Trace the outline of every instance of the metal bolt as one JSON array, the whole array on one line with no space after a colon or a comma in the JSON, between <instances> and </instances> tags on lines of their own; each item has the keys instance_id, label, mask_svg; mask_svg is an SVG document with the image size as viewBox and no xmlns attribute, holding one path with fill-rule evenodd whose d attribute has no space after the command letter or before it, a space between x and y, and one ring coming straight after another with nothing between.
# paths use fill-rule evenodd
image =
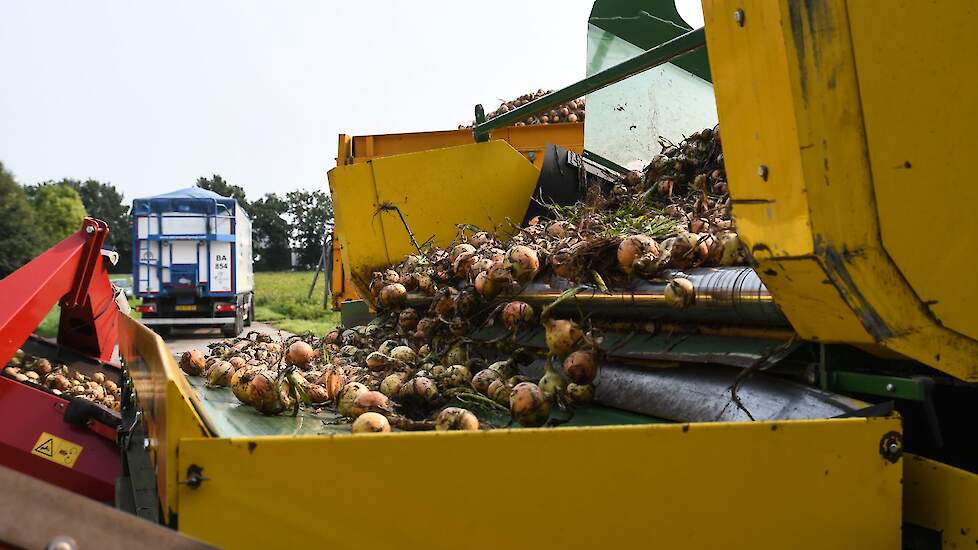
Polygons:
<instances>
[{"instance_id":1,"label":"metal bolt","mask_svg":"<svg viewBox=\"0 0 978 550\"><path fill-rule=\"evenodd\" d=\"M896 455L900 450L900 446L897 442L893 442L888 445L888 450L891 454Z\"/></svg>"},{"instance_id":2,"label":"metal bolt","mask_svg":"<svg viewBox=\"0 0 978 550\"><path fill-rule=\"evenodd\" d=\"M94 226L90 225L87 225L85 231L87 232L85 233L91 234L95 232L95 230Z\"/></svg>"},{"instance_id":3,"label":"metal bolt","mask_svg":"<svg viewBox=\"0 0 978 550\"><path fill-rule=\"evenodd\" d=\"M758 170L757 171L758 175L763 181L767 181L768 177L768 166L762 164L758 166Z\"/></svg>"},{"instance_id":4,"label":"metal bolt","mask_svg":"<svg viewBox=\"0 0 978 550\"><path fill-rule=\"evenodd\" d=\"M45 546L45 550L77 550L77 544L72 537L65 536L58 536L53 539Z\"/></svg>"},{"instance_id":5,"label":"metal bolt","mask_svg":"<svg viewBox=\"0 0 978 550\"><path fill-rule=\"evenodd\" d=\"M745 22L745 15L743 9L737 9L734 13L734 19L739 26L743 27Z\"/></svg>"},{"instance_id":6,"label":"metal bolt","mask_svg":"<svg viewBox=\"0 0 978 550\"><path fill-rule=\"evenodd\" d=\"M887 383L885 387L885 388L887 392L891 392L895 391L895 387L894 384L890 383Z\"/></svg>"},{"instance_id":7,"label":"metal bolt","mask_svg":"<svg viewBox=\"0 0 978 550\"><path fill-rule=\"evenodd\" d=\"M146 437L143 441L143 449L145 450L149 450L151 445L151 441L150 438Z\"/></svg>"}]
</instances>

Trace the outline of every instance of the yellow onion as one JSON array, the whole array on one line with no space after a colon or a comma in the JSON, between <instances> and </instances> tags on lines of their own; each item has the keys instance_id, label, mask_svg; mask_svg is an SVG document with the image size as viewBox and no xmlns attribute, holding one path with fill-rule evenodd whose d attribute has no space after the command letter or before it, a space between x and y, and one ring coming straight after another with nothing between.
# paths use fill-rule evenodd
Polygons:
<instances>
[{"instance_id":1,"label":"yellow onion","mask_svg":"<svg viewBox=\"0 0 978 550\"><path fill-rule=\"evenodd\" d=\"M311 403L324 403L330 400L331 397L326 387L318 384L312 384L305 388L305 390Z\"/></svg>"},{"instance_id":2,"label":"yellow onion","mask_svg":"<svg viewBox=\"0 0 978 550\"><path fill-rule=\"evenodd\" d=\"M335 368L331 368L328 372L325 373L317 380L317 384L322 386L327 390L328 399L332 399L338 396L339 392L345 385L347 380L345 375Z\"/></svg>"},{"instance_id":3,"label":"yellow onion","mask_svg":"<svg viewBox=\"0 0 978 550\"><path fill-rule=\"evenodd\" d=\"M500 375L495 371L487 368L477 373L471 380L471 387L481 394L488 395L488 390L489 386L493 381L500 380Z\"/></svg>"},{"instance_id":4,"label":"yellow onion","mask_svg":"<svg viewBox=\"0 0 978 550\"><path fill-rule=\"evenodd\" d=\"M384 378L380 385L379 391L390 398L398 395L400 388L410 375L405 372L395 372Z\"/></svg>"},{"instance_id":5,"label":"yellow onion","mask_svg":"<svg viewBox=\"0 0 978 550\"><path fill-rule=\"evenodd\" d=\"M664 292L664 299L666 304L670 307L678 309L684 309L695 303L695 291L693 283L689 279L682 277L676 277L669 281Z\"/></svg>"},{"instance_id":6,"label":"yellow onion","mask_svg":"<svg viewBox=\"0 0 978 550\"><path fill-rule=\"evenodd\" d=\"M437 431L458 430L479 430L479 421L475 414L465 409L454 407L447 407L438 414L435 425Z\"/></svg>"},{"instance_id":7,"label":"yellow onion","mask_svg":"<svg viewBox=\"0 0 978 550\"><path fill-rule=\"evenodd\" d=\"M472 380L472 376L467 366L455 364L457 365L448 366L442 379L443 384L448 387L464 387L469 385Z\"/></svg>"},{"instance_id":8,"label":"yellow onion","mask_svg":"<svg viewBox=\"0 0 978 550\"><path fill-rule=\"evenodd\" d=\"M522 284L531 281L536 275L540 266L537 253L531 248L521 245L517 245L509 249L506 254L505 266L511 270L515 279Z\"/></svg>"},{"instance_id":9,"label":"yellow onion","mask_svg":"<svg viewBox=\"0 0 978 550\"><path fill-rule=\"evenodd\" d=\"M546 341L550 355L564 356L571 352L581 339L584 334L576 322L570 320L554 319L547 319L544 323L546 337Z\"/></svg>"},{"instance_id":10,"label":"yellow onion","mask_svg":"<svg viewBox=\"0 0 978 550\"><path fill-rule=\"evenodd\" d=\"M520 301L511 301L504 306L500 314L501 320L508 330L512 331L532 321L535 315L533 308L527 303Z\"/></svg>"},{"instance_id":11,"label":"yellow onion","mask_svg":"<svg viewBox=\"0 0 978 550\"><path fill-rule=\"evenodd\" d=\"M289 393L289 385L287 381L279 382L276 378L276 374L270 371L263 370L255 374L248 387L251 405L262 414L273 415L280 413L294 404L294 400Z\"/></svg>"},{"instance_id":12,"label":"yellow onion","mask_svg":"<svg viewBox=\"0 0 978 550\"><path fill-rule=\"evenodd\" d=\"M302 367L306 367L314 358L316 354L314 349L307 343L303 341L297 341L290 345L287 351L285 358L287 364Z\"/></svg>"},{"instance_id":13,"label":"yellow onion","mask_svg":"<svg viewBox=\"0 0 978 550\"><path fill-rule=\"evenodd\" d=\"M489 280L488 271L482 271L477 274L474 280L474 286L477 293L482 296L487 297L492 297L487 295L488 290L492 288L490 284L487 288L487 284Z\"/></svg>"},{"instance_id":14,"label":"yellow onion","mask_svg":"<svg viewBox=\"0 0 978 550\"><path fill-rule=\"evenodd\" d=\"M63 392L69 390L71 386L70 381L64 376L60 374L56 374L47 379L47 384L49 388L58 390Z\"/></svg>"},{"instance_id":15,"label":"yellow onion","mask_svg":"<svg viewBox=\"0 0 978 550\"><path fill-rule=\"evenodd\" d=\"M502 379L507 379L513 376L517 373L516 368L512 359L506 359L508 360L499 361L492 363L487 369L494 372Z\"/></svg>"},{"instance_id":16,"label":"yellow onion","mask_svg":"<svg viewBox=\"0 0 978 550\"><path fill-rule=\"evenodd\" d=\"M630 236L622 240L619 245L617 253L618 265L624 273L631 275L635 272L637 267L641 268L641 274L647 274L647 268L644 264L654 260L658 257L660 252L658 244L652 239L646 235L641 234Z\"/></svg>"},{"instance_id":17,"label":"yellow onion","mask_svg":"<svg viewBox=\"0 0 978 550\"><path fill-rule=\"evenodd\" d=\"M510 402L510 398L512 390L513 389L500 379L496 379L491 382L487 389L487 396L498 403L508 406Z\"/></svg>"},{"instance_id":18,"label":"yellow onion","mask_svg":"<svg viewBox=\"0 0 978 550\"><path fill-rule=\"evenodd\" d=\"M235 396L242 402L246 404L251 404L251 397L249 393L249 389L250 383L257 373L264 369L257 366L247 366L236 371L232 376L230 382L230 386Z\"/></svg>"},{"instance_id":19,"label":"yellow onion","mask_svg":"<svg viewBox=\"0 0 978 550\"><path fill-rule=\"evenodd\" d=\"M325 335L323 339L324 344L336 344L339 340L340 336L340 332L338 329L334 329Z\"/></svg>"},{"instance_id":20,"label":"yellow onion","mask_svg":"<svg viewBox=\"0 0 978 550\"><path fill-rule=\"evenodd\" d=\"M230 382L231 376L236 372L234 368L229 362L224 361L220 361L213 365L207 372L207 380L209 385L216 386L227 386Z\"/></svg>"},{"instance_id":21,"label":"yellow onion","mask_svg":"<svg viewBox=\"0 0 978 550\"><path fill-rule=\"evenodd\" d=\"M412 308L407 308L400 312L398 319L398 324L401 329L406 332L411 332L415 330L418 324L419 316L416 310Z\"/></svg>"},{"instance_id":22,"label":"yellow onion","mask_svg":"<svg viewBox=\"0 0 978 550\"><path fill-rule=\"evenodd\" d=\"M339 414L349 417L354 416L354 403L357 397L362 394L371 391L364 385L357 382L352 382L345 385L339 392L338 409Z\"/></svg>"},{"instance_id":23,"label":"yellow onion","mask_svg":"<svg viewBox=\"0 0 978 550\"><path fill-rule=\"evenodd\" d=\"M564 394L567 400L572 404L578 406L584 405L589 403L593 400L594 394L594 386L590 384L583 384L569 383Z\"/></svg>"},{"instance_id":24,"label":"yellow onion","mask_svg":"<svg viewBox=\"0 0 978 550\"><path fill-rule=\"evenodd\" d=\"M442 358L442 364L448 366L458 364L465 364L468 360L468 354L465 348L462 344L454 344L445 354Z\"/></svg>"},{"instance_id":25,"label":"yellow onion","mask_svg":"<svg viewBox=\"0 0 978 550\"><path fill-rule=\"evenodd\" d=\"M455 263L458 258L464 255L470 255L475 254L476 250L475 246L467 243L463 243L458 245L453 248L450 254L449 259L450 262Z\"/></svg>"},{"instance_id":26,"label":"yellow onion","mask_svg":"<svg viewBox=\"0 0 978 550\"><path fill-rule=\"evenodd\" d=\"M193 349L182 354L179 364L182 370L189 375L198 376L202 374L205 366L206 360L201 350Z\"/></svg>"},{"instance_id":27,"label":"yellow onion","mask_svg":"<svg viewBox=\"0 0 978 550\"><path fill-rule=\"evenodd\" d=\"M519 424L529 427L536 427L544 425L550 416L550 403L538 386L530 382L522 382L513 388L510 397L510 410L513 417Z\"/></svg>"},{"instance_id":28,"label":"yellow onion","mask_svg":"<svg viewBox=\"0 0 978 550\"><path fill-rule=\"evenodd\" d=\"M49 360L45 358L39 358L32 364L32 370L40 376L44 376L52 372L53 368ZM104 374L100 373L96 373L92 377L98 376L102 376L104 381ZM95 380L100 383L102 381L97 380Z\"/></svg>"},{"instance_id":29,"label":"yellow onion","mask_svg":"<svg viewBox=\"0 0 978 550\"><path fill-rule=\"evenodd\" d=\"M354 399L353 403L350 409L351 414L347 416L358 416L374 409L381 409L388 412L393 412L393 404L387 396L378 391L367 391L358 394Z\"/></svg>"},{"instance_id":30,"label":"yellow onion","mask_svg":"<svg viewBox=\"0 0 978 550\"><path fill-rule=\"evenodd\" d=\"M680 269L687 269L702 264L708 255L709 249L704 236L693 233L686 232L681 234L676 237L670 251L672 264Z\"/></svg>"},{"instance_id":31,"label":"yellow onion","mask_svg":"<svg viewBox=\"0 0 978 550\"><path fill-rule=\"evenodd\" d=\"M238 356L234 356L229 360L229 364L237 371L246 366L247 362L244 358Z\"/></svg>"},{"instance_id":32,"label":"yellow onion","mask_svg":"<svg viewBox=\"0 0 978 550\"><path fill-rule=\"evenodd\" d=\"M545 366L545 372L539 381L538 386L539 389L547 399L551 399L556 394L562 393L568 382L558 373L553 368L551 358L548 356Z\"/></svg>"},{"instance_id":33,"label":"yellow onion","mask_svg":"<svg viewBox=\"0 0 978 550\"><path fill-rule=\"evenodd\" d=\"M391 359L402 362L402 363L413 364L417 359L417 355L413 349L408 346L397 346L391 350L390 355Z\"/></svg>"},{"instance_id":34,"label":"yellow onion","mask_svg":"<svg viewBox=\"0 0 978 550\"><path fill-rule=\"evenodd\" d=\"M563 363L564 372L568 379L577 384L590 384L594 379L597 373L597 363L593 352L589 351L580 350L572 353L567 356Z\"/></svg>"},{"instance_id":35,"label":"yellow onion","mask_svg":"<svg viewBox=\"0 0 978 550\"><path fill-rule=\"evenodd\" d=\"M493 238L486 232L482 231L474 234L468 239L469 244L476 248L476 249L493 242Z\"/></svg>"},{"instance_id":36,"label":"yellow onion","mask_svg":"<svg viewBox=\"0 0 978 550\"><path fill-rule=\"evenodd\" d=\"M380 307L387 309L399 309L405 305L407 297L407 290L401 283L393 283L382 287L379 293L378 300Z\"/></svg>"},{"instance_id":37,"label":"yellow onion","mask_svg":"<svg viewBox=\"0 0 978 550\"><path fill-rule=\"evenodd\" d=\"M366 412L356 418L351 427L351 432L355 434L370 433L382 433L391 431L390 423L384 415L374 412Z\"/></svg>"},{"instance_id":38,"label":"yellow onion","mask_svg":"<svg viewBox=\"0 0 978 550\"><path fill-rule=\"evenodd\" d=\"M369 370L377 372L382 371L395 363L392 358L378 351L376 351L369 354L365 359L366 365Z\"/></svg>"}]
</instances>

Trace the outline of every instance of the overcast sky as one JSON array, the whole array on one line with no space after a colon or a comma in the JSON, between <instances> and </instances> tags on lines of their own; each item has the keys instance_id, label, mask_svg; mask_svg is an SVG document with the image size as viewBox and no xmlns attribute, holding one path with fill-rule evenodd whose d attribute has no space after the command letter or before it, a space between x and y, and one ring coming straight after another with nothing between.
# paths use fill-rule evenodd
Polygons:
<instances>
[{"instance_id":1,"label":"overcast sky","mask_svg":"<svg viewBox=\"0 0 978 550\"><path fill-rule=\"evenodd\" d=\"M338 133L365 134L451 129L473 118L473 105L481 101L488 109L533 89L562 87L584 76L587 21L591 0L393 1L174 1L162 2L2 0L0 8L0 159L23 185L63 177L113 182L129 200L192 185L197 177L217 173L245 189L250 197L299 188L326 189L325 171L334 166Z\"/></svg>"}]
</instances>

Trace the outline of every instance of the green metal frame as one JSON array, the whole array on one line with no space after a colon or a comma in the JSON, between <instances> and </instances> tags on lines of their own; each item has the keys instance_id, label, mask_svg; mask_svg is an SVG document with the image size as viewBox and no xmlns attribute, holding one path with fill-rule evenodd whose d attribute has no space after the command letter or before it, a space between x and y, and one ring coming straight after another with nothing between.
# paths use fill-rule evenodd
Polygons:
<instances>
[{"instance_id":1,"label":"green metal frame","mask_svg":"<svg viewBox=\"0 0 978 550\"><path fill-rule=\"evenodd\" d=\"M618 64L492 119L485 120L484 109L480 104L475 107L476 123L473 129L476 142L488 141L490 132L495 129L512 125L530 116L589 93L606 87L634 75L661 65L688 53L705 47L705 31L701 28L685 33Z\"/></svg>"},{"instance_id":2,"label":"green metal frame","mask_svg":"<svg viewBox=\"0 0 978 550\"><path fill-rule=\"evenodd\" d=\"M878 375L845 371L835 371L829 373L829 389L843 393L855 393L915 401L924 401L927 397L925 383L921 380L882 375Z\"/></svg>"}]
</instances>

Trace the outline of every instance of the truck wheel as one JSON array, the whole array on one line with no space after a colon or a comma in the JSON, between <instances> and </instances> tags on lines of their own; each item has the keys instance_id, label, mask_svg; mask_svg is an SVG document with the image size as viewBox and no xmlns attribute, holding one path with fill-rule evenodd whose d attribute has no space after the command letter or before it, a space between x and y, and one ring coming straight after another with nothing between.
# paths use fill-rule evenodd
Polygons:
<instances>
[{"instance_id":1,"label":"truck wheel","mask_svg":"<svg viewBox=\"0 0 978 550\"><path fill-rule=\"evenodd\" d=\"M222 335L226 337L236 337L243 331L244 323L242 315L238 313L235 318L235 323L232 325L224 325L222 328Z\"/></svg>"}]
</instances>

